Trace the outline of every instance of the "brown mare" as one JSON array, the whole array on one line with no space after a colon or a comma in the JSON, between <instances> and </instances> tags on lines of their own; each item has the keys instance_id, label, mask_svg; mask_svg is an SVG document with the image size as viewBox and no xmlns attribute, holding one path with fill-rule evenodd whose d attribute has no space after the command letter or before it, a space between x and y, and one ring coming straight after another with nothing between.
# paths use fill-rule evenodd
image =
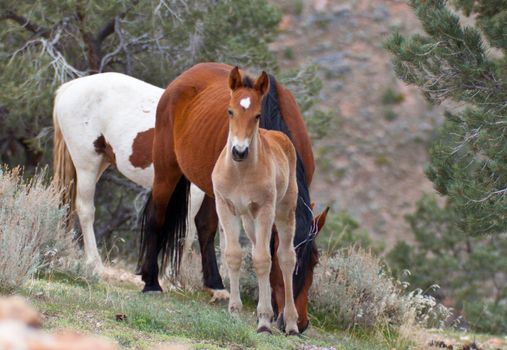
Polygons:
<instances>
[{"instance_id":1,"label":"brown mare","mask_svg":"<svg viewBox=\"0 0 507 350\"><path fill-rule=\"evenodd\" d=\"M193 183L213 198L211 174L219 154L226 144L229 126L228 108L231 96L228 80L232 67L224 64L214 63L201 63L180 74L167 88L158 103L153 148L154 178L151 195L145 209L140 258L142 279L145 283L144 291L161 291L158 279L158 255L162 250L163 264L172 263L177 274L184 238L189 182ZM319 258L314 239L325 220L325 212L317 220L313 220L308 187L311 182L315 167L312 149L307 130L294 98L287 89L280 85L270 76L270 90L263 100L260 128L282 131L291 138L298 155L296 171L298 190L298 200L296 210L296 230L294 242L297 256L296 268L293 275L293 285L296 307L299 318L297 324L300 332L304 331L309 323L307 310L308 304L308 293L313 280L313 270ZM285 295L282 274L275 252L279 243L274 234L271 242L273 261L270 280L273 289L272 302L278 315L283 312ZM243 73L242 84L244 89L253 89L252 80Z\"/></svg>"}]
</instances>

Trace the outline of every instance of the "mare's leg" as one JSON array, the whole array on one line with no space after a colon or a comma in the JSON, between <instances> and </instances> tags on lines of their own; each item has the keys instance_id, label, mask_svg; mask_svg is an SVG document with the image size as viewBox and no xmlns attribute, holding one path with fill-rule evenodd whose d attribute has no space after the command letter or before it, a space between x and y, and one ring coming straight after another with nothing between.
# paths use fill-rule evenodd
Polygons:
<instances>
[{"instance_id":1,"label":"mare's leg","mask_svg":"<svg viewBox=\"0 0 507 350\"><path fill-rule=\"evenodd\" d=\"M216 200L216 208L220 223L223 228L225 240L225 248L224 253L229 273L230 287L229 312L239 312L242 308L242 304L240 296L239 284L240 270L242 259L242 250L239 242L239 238L241 227L241 221L239 217L234 215L223 199L220 199L217 195Z\"/></svg>"},{"instance_id":2,"label":"mare's leg","mask_svg":"<svg viewBox=\"0 0 507 350\"><path fill-rule=\"evenodd\" d=\"M212 297L211 302L229 298L229 293L225 289L218 268L214 241L218 226L218 217L216 211L215 200L209 196L205 196L200 209L195 218L195 224L197 228L199 242L201 253L204 287L212 293Z\"/></svg>"},{"instance_id":3,"label":"mare's leg","mask_svg":"<svg viewBox=\"0 0 507 350\"><path fill-rule=\"evenodd\" d=\"M285 323L285 332L290 335L299 333L297 325L298 318L298 314L295 306L293 292L293 274L296 262L296 256L293 243L295 231L295 208L289 204L287 205L282 205L277 210L276 221L276 225L278 232L279 243L277 253L278 259L283 276L285 300L283 316Z\"/></svg>"},{"instance_id":4,"label":"mare's leg","mask_svg":"<svg viewBox=\"0 0 507 350\"><path fill-rule=\"evenodd\" d=\"M75 200L77 215L78 215L83 237L84 247L86 259L86 263L93 267L96 272L102 273L104 268L98 250L93 226L95 215L94 196L96 187L96 183L101 174L108 164L104 165L102 157L96 154L91 154L86 164L80 164L80 162L75 162L77 183L76 202Z\"/></svg>"},{"instance_id":5,"label":"mare's leg","mask_svg":"<svg viewBox=\"0 0 507 350\"><path fill-rule=\"evenodd\" d=\"M170 148L169 151L157 159L154 158L155 172L155 176L151 195L146 212L146 225L144 235L145 235L143 244L144 256L141 257L142 261L141 270L142 280L146 283L142 292L161 292L162 290L158 280L159 271L158 260L158 256L162 248L163 237L169 233L164 232L164 225L166 218L166 210L170 199L182 175L181 171L178 166L174 152ZM154 149L157 146L163 147L154 142Z\"/></svg>"},{"instance_id":6,"label":"mare's leg","mask_svg":"<svg viewBox=\"0 0 507 350\"><path fill-rule=\"evenodd\" d=\"M270 246L271 234L274 218L274 211L273 204L266 204L261 208L257 214L255 225L252 227L255 227L255 240L253 244L252 256L253 266L257 276L259 289L259 299L257 309L258 324L257 329L258 332L271 332L270 327L273 316L273 311L271 301L271 290L269 278L271 267L271 261Z\"/></svg>"}]
</instances>

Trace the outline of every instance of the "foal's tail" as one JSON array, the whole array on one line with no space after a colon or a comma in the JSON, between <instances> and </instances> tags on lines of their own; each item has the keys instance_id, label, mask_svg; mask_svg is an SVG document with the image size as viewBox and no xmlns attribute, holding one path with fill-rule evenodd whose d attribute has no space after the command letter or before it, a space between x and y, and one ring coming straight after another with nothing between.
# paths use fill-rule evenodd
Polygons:
<instances>
[{"instance_id":1,"label":"foal's tail","mask_svg":"<svg viewBox=\"0 0 507 350\"><path fill-rule=\"evenodd\" d=\"M54 139L53 137L53 180L56 185L62 192L63 201L69 208L68 224L72 226L72 218L75 211L76 185L76 171L73 162L69 153L58 121L57 110L58 91L55 99L53 113Z\"/></svg>"},{"instance_id":2,"label":"foal's tail","mask_svg":"<svg viewBox=\"0 0 507 350\"><path fill-rule=\"evenodd\" d=\"M177 278L179 274L181 261L187 228L187 219L190 188L190 181L183 175L177 184L173 193L168 203L165 211L163 223L156 223L157 219L154 210L152 195L151 193L143 211L140 247L138 266L138 271L142 273L142 266L148 256L157 253L161 248L162 252L162 267L159 274L163 274L169 266L171 269L171 277ZM157 239L156 250L154 246L149 244ZM157 238L153 237L154 234Z\"/></svg>"}]
</instances>

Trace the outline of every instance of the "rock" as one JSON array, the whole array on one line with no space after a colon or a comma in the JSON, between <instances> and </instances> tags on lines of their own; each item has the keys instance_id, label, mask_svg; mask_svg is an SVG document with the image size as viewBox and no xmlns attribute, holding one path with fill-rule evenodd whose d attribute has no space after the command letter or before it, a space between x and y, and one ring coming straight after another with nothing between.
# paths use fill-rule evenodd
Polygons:
<instances>
[{"instance_id":1,"label":"rock","mask_svg":"<svg viewBox=\"0 0 507 350\"><path fill-rule=\"evenodd\" d=\"M320 57L315 60L315 63L319 65L325 74L326 78L331 79L337 78L342 76L351 70L350 66L345 62L345 56L343 52L340 51L329 54Z\"/></svg>"},{"instance_id":2,"label":"rock","mask_svg":"<svg viewBox=\"0 0 507 350\"><path fill-rule=\"evenodd\" d=\"M7 297L0 298L0 321L5 320L15 320L32 327L40 327L42 324L42 319L40 314L30 306L26 300L18 296L13 296Z\"/></svg>"},{"instance_id":3,"label":"rock","mask_svg":"<svg viewBox=\"0 0 507 350\"><path fill-rule=\"evenodd\" d=\"M388 8L384 5L383 4L374 8L373 12L371 15L372 19L378 22L380 22L388 19L389 17L389 12Z\"/></svg>"},{"instance_id":4,"label":"rock","mask_svg":"<svg viewBox=\"0 0 507 350\"><path fill-rule=\"evenodd\" d=\"M82 335L72 331L63 331L53 334L49 334L41 330L35 329L18 320L8 320L0 321L0 349L14 349L37 350L87 350L91 349L96 350L116 350L120 349L117 345L104 339L98 337Z\"/></svg>"},{"instance_id":5,"label":"rock","mask_svg":"<svg viewBox=\"0 0 507 350\"><path fill-rule=\"evenodd\" d=\"M332 9L332 11L319 11L311 15L306 19L305 24L307 26L315 26L320 27L328 25L345 24L349 22L351 18L351 10L350 6L337 6Z\"/></svg>"}]
</instances>

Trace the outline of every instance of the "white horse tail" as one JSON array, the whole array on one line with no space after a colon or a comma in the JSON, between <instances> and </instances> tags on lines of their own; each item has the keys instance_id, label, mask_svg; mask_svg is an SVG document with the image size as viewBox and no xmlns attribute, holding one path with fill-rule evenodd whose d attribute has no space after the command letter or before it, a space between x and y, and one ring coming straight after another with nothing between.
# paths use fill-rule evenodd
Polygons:
<instances>
[{"instance_id":1,"label":"white horse tail","mask_svg":"<svg viewBox=\"0 0 507 350\"><path fill-rule=\"evenodd\" d=\"M76 170L69 152L65 143L58 119L57 110L58 102L58 96L62 91L61 87L57 92L54 102L53 117L54 130L53 147L53 180L57 187L61 190L64 204L68 205L69 211L69 218L68 222L71 228L73 225L73 219L75 211L76 187Z\"/></svg>"}]
</instances>

